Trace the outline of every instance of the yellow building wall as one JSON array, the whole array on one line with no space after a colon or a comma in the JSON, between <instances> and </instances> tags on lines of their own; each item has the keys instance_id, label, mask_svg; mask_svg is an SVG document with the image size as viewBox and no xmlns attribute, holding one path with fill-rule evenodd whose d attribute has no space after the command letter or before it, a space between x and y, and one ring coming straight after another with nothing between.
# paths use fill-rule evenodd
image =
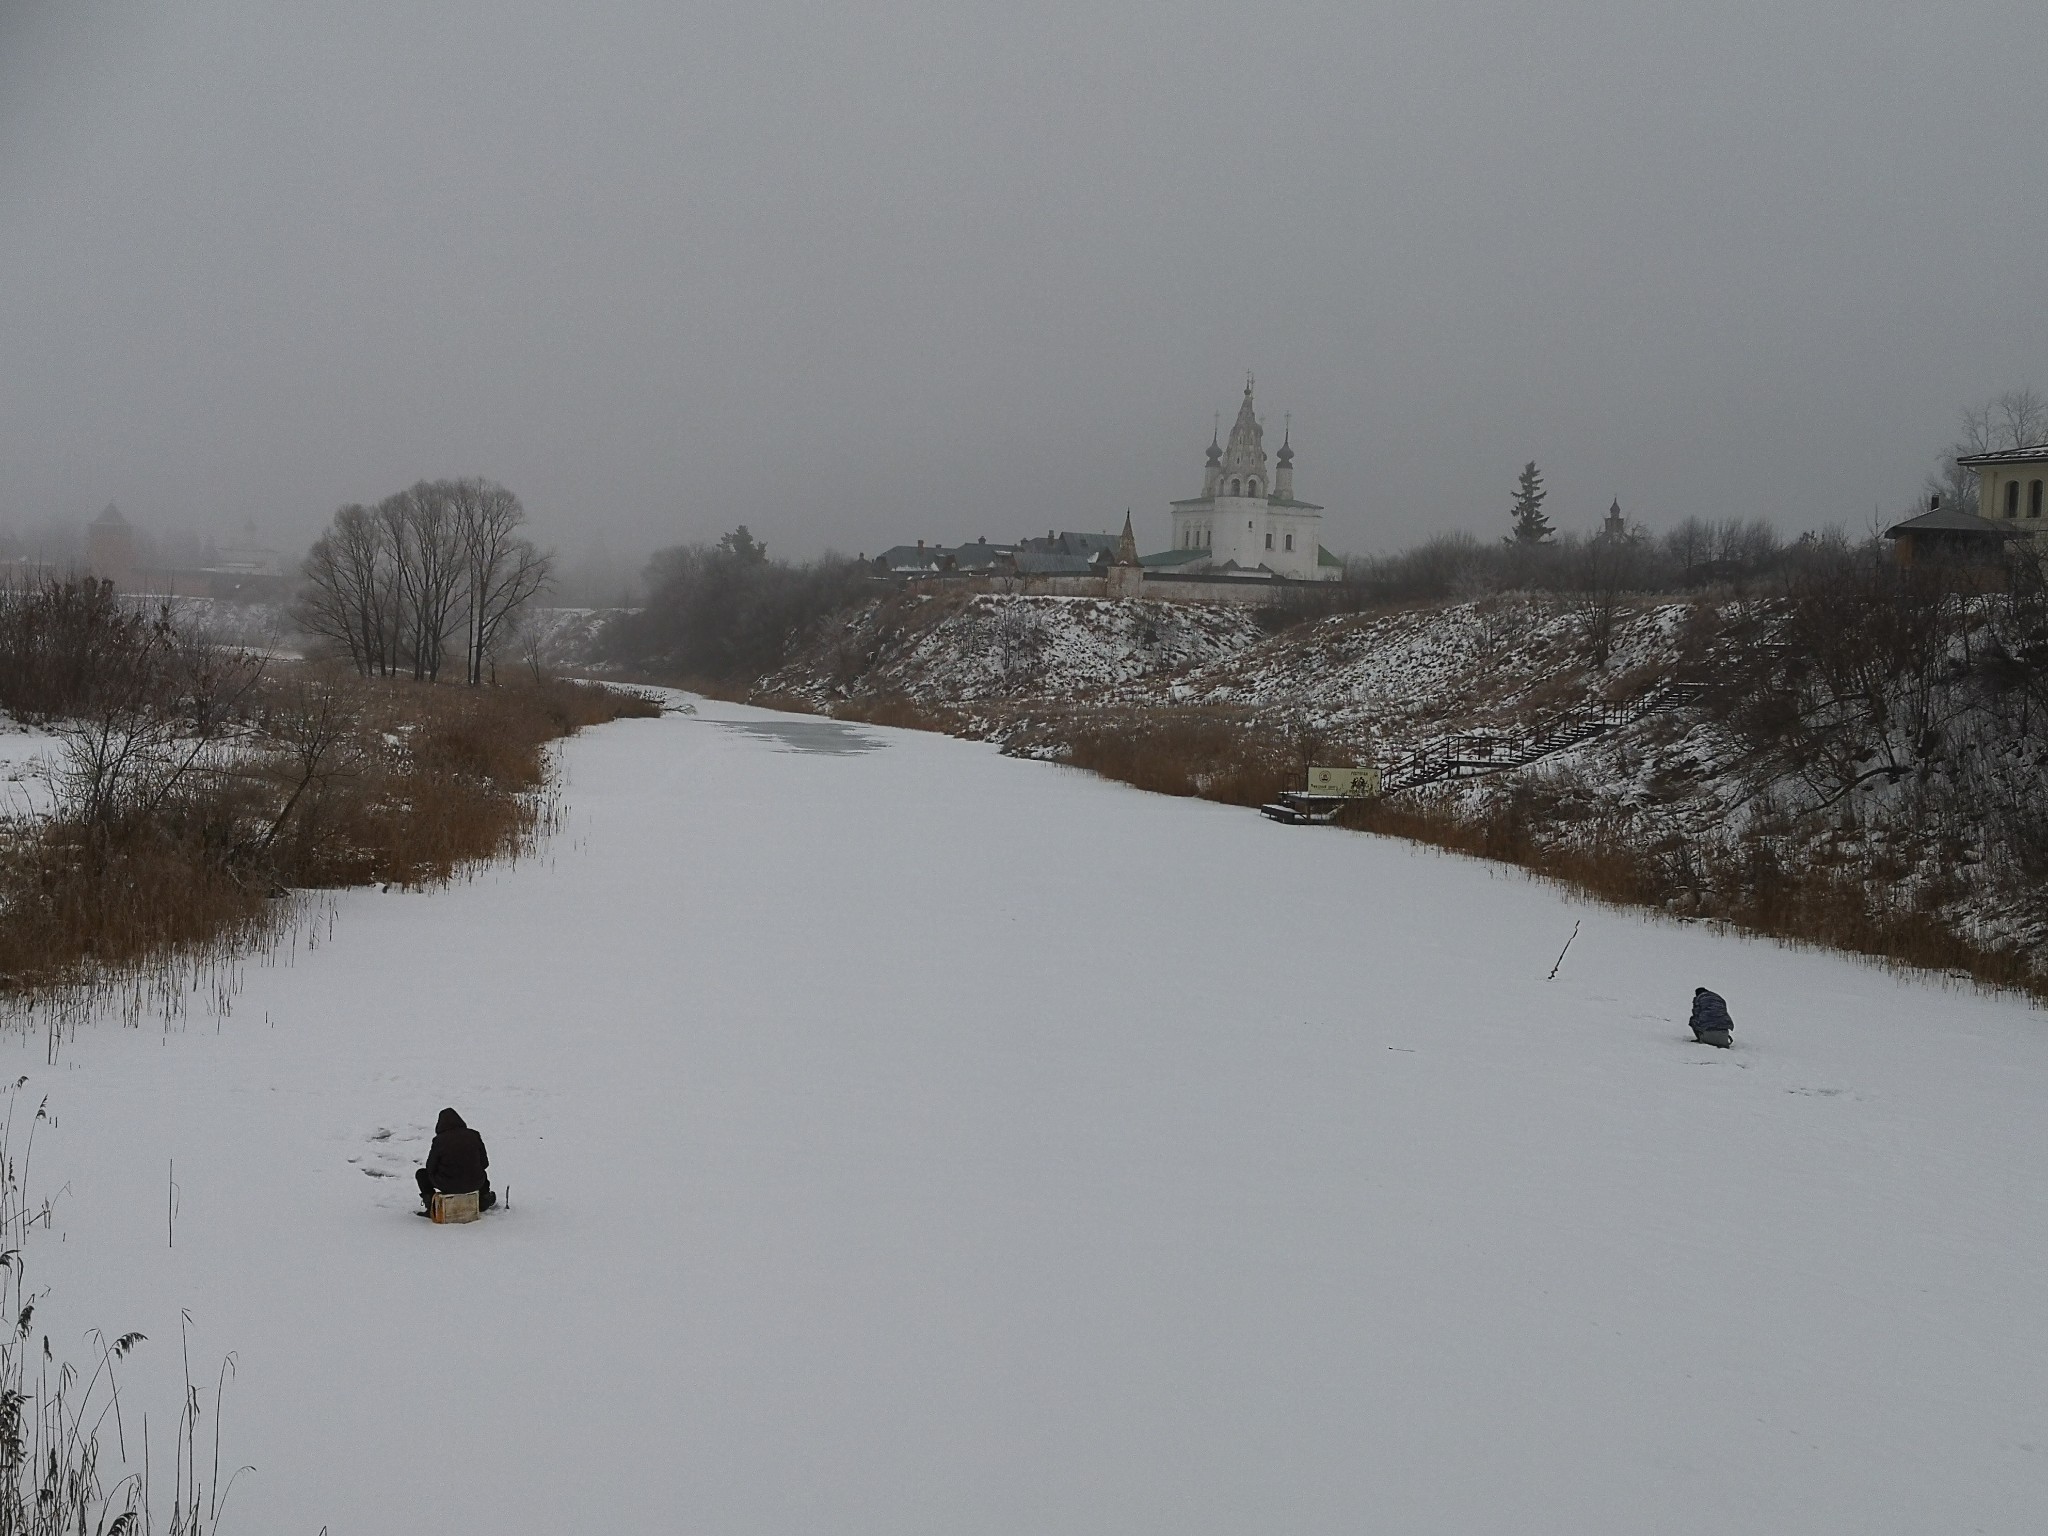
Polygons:
<instances>
[{"instance_id":1,"label":"yellow building wall","mask_svg":"<svg viewBox=\"0 0 2048 1536\"><path fill-rule=\"evenodd\" d=\"M1979 513L1986 518L2016 527L2036 537L2048 534L2048 463L2037 462L2007 466L1985 466L1976 469L1979 485ZM2039 516L2029 516L2034 506L2032 488L2037 482L2043 484L2042 510ZM2017 486L2012 517L2007 516L2008 486Z\"/></svg>"}]
</instances>

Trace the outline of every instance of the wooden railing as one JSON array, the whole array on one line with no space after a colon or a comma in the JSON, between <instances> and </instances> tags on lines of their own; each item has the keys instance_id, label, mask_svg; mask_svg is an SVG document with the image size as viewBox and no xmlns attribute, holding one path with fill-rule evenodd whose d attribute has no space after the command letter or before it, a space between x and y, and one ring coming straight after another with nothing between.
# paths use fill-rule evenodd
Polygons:
<instances>
[{"instance_id":1,"label":"wooden railing","mask_svg":"<svg viewBox=\"0 0 2048 1536\"><path fill-rule=\"evenodd\" d=\"M1583 706L1563 713L1532 734L1470 733L1417 753L1389 768L1382 779L1381 798L1446 780L1526 766L1548 756L1565 751L1653 714L1697 705L1707 692L1704 683L1667 682L1629 704Z\"/></svg>"}]
</instances>

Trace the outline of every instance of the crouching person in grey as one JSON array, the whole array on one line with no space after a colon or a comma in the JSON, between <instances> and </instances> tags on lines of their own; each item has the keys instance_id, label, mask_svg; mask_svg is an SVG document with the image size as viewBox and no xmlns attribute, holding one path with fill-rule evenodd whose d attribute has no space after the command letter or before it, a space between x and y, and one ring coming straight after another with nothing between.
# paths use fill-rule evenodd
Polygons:
<instances>
[{"instance_id":1,"label":"crouching person in grey","mask_svg":"<svg viewBox=\"0 0 2048 1536\"><path fill-rule=\"evenodd\" d=\"M1696 989L1689 1022L1697 1041L1722 1048L1729 1048L1732 1044L1732 1020L1725 1001L1720 995L1702 987Z\"/></svg>"}]
</instances>

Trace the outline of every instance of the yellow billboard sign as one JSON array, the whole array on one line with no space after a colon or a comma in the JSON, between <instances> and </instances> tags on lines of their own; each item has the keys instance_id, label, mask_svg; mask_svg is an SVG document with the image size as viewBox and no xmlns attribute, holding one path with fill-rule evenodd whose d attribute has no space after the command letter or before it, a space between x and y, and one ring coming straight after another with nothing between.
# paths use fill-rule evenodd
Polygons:
<instances>
[{"instance_id":1,"label":"yellow billboard sign","mask_svg":"<svg viewBox=\"0 0 2048 1536\"><path fill-rule=\"evenodd\" d=\"M1312 767L1308 774L1308 792L1312 794L1359 798L1376 796L1380 793L1381 775L1376 767Z\"/></svg>"}]
</instances>

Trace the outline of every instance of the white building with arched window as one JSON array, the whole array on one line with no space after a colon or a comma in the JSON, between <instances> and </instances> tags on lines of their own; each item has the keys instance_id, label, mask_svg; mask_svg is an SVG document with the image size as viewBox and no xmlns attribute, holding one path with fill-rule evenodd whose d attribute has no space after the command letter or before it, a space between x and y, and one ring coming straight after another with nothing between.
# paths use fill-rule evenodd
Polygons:
<instances>
[{"instance_id":1,"label":"white building with arched window","mask_svg":"<svg viewBox=\"0 0 2048 1536\"><path fill-rule=\"evenodd\" d=\"M2048 537L2048 454L2048 444L1965 456L1955 462L1975 472L1979 486L1979 515L2036 538Z\"/></svg>"},{"instance_id":2,"label":"white building with arched window","mask_svg":"<svg viewBox=\"0 0 2048 1536\"><path fill-rule=\"evenodd\" d=\"M1204 552L1200 564L1213 571L1237 570L1305 580L1336 579L1342 575L1342 563L1322 550L1320 538L1322 507L1294 498L1292 435L1287 433L1270 469L1263 445L1263 429L1254 411L1252 380L1248 378L1242 403L1227 444L1212 436L1201 497L1172 502L1174 550Z\"/></svg>"}]
</instances>

